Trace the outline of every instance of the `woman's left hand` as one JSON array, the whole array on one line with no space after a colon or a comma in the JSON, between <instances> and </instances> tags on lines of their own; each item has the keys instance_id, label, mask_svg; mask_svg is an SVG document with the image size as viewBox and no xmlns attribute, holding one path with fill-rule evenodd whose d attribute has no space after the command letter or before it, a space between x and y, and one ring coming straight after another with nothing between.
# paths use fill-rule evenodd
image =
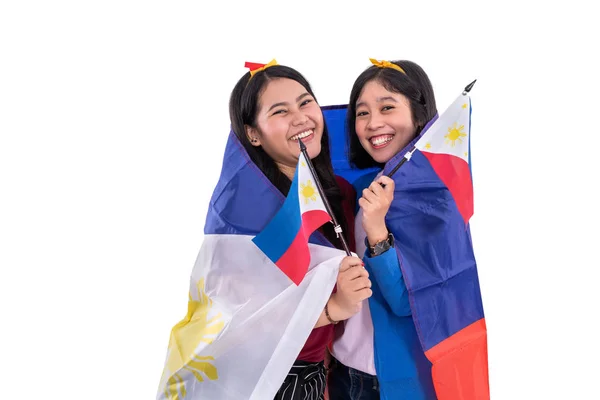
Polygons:
<instances>
[{"instance_id":1,"label":"woman's left hand","mask_svg":"<svg viewBox=\"0 0 600 400\"><path fill-rule=\"evenodd\" d=\"M359 200L359 204L363 212L363 217L362 224L367 236L370 245L372 246L381 241L387 239L388 235L388 231L385 222L385 217L389 209L394 197L394 189L395 185L393 180L386 176L381 176L373 181L369 187L363 190L363 195Z\"/></svg>"}]
</instances>

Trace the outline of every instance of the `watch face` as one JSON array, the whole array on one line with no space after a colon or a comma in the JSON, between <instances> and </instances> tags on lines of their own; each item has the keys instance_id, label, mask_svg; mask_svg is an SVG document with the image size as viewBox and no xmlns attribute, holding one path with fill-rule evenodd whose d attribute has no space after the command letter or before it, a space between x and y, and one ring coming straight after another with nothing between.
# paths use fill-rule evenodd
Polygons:
<instances>
[{"instance_id":1,"label":"watch face","mask_svg":"<svg viewBox=\"0 0 600 400\"><path fill-rule=\"evenodd\" d=\"M391 248L393 241L393 237L390 233L388 237L386 240L379 242L373 247L371 249L371 253L374 255L379 255Z\"/></svg>"}]
</instances>

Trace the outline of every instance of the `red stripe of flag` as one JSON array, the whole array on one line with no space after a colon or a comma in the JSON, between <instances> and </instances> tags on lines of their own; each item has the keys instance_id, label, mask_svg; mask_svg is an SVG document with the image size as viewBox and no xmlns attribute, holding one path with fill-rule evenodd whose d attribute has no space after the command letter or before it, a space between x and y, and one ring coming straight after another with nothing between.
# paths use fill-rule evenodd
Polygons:
<instances>
[{"instance_id":1,"label":"red stripe of flag","mask_svg":"<svg viewBox=\"0 0 600 400\"><path fill-rule=\"evenodd\" d=\"M490 398L489 391L487 352L487 335L485 319L482 318L449 337L424 353L432 363L432 378L438 399L459 400L486 400Z\"/></svg>"},{"instance_id":2,"label":"red stripe of flag","mask_svg":"<svg viewBox=\"0 0 600 400\"><path fill-rule=\"evenodd\" d=\"M310 260L310 252L308 246L308 239L311 234L323 224L331 220L329 214L323 210L311 210L302 214L302 223L299 231L289 248L286 251L275 263L296 285L300 284L307 272Z\"/></svg>"},{"instance_id":3,"label":"red stripe of flag","mask_svg":"<svg viewBox=\"0 0 600 400\"><path fill-rule=\"evenodd\" d=\"M473 187L469 165L464 159L448 154L431 153L422 151L432 166L436 173L449 190L453 197L460 213L467 224L474 211L473 200Z\"/></svg>"}]
</instances>

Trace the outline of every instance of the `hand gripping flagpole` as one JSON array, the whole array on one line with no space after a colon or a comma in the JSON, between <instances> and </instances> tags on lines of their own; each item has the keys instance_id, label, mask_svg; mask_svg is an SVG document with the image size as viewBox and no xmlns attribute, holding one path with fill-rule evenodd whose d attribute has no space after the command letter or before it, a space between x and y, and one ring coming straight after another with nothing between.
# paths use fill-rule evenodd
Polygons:
<instances>
[{"instance_id":1,"label":"hand gripping flagpole","mask_svg":"<svg viewBox=\"0 0 600 400\"><path fill-rule=\"evenodd\" d=\"M338 223L328 201L313 165L311 160L307 152L306 146L304 144L301 139L298 140L301 152L304 156L307 162L307 164L314 179L318 190L321 197L328 213L332 219L332 223L337 236L341 241L347 256L352 256L349 247L342 233L342 228Z\"/></svg>"},{"instance_id":2,"label":"hand gripping flagpole","mask_svg":"<svg viewBox=\"0 0 600 400\"><path fill-rule=\"evenodd\" d=\"M405 154L403 158L387 175L387 176L391 178L394 174L405 162L409 161L413 154L416 149L417 148L413 146L410 151L409 151ZM473 87L477 80L476 79L473 81L465 87L463 92L461 93L466 96L470 91Z\"/></svg>"}]
</instances>

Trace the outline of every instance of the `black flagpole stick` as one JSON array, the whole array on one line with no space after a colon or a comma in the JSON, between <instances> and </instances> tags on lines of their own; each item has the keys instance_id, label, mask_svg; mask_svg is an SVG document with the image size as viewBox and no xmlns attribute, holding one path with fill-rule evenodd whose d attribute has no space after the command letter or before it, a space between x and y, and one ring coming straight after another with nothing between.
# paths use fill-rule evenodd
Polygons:
<instances>
[{"instance_id":1,"label":"black flagpole stick","mask_svg":"<svg viewBox=\"0 0 600 400\"><path fill-rule=\"evenodd\" d=\"M306 160L309 168L313 176L316 185L328 213L332 219L332 222L334 226L334 229L338 237L341 241L347 256L352 256L349 247L342 233L342 228L338 223L329 203L310 158L308 155L306 147L300 138L299 140L300 149Z\"/></svg>"},{"instance_id":2,"label":"black flagpole stick","mask_svg":"<svg viewBox=\"0 0 600 400\"><path fill-rule=\"evenodd\" d=\"M413 147L410 151L406 153L404 157L387 175L387 176L391 178L396 171L407 161L411 158L414 151L415 151L416 147ZM470 83L465 87L463 92L462 93L463 95L467 95L473 87L477 80L476 78L475 80Z\"/></svg>"},{"instance_id":3,"label":"black flagpole stick","mask_svg":"<svg viewBox=\"0 0 600 400\"><path fill-rule=\"evenodd\" d=\"M473 87L477 80L476 78L475 80L470 83L470 84L466 86L463 92L463 95L465 95L470 92L470 91Z\"/></svg>"},{"instance_id":4,"label":"black flagpole stick","mask_svg":"<svg viewBox=\"0 0 600 400\"><path fill-rule=\"evenodd\" d=\"M398 169L406 162L411 158L413 152L415 151L416 147L413 147L410 151L405 154L403 158L387 175L387 176L391 178Z\"/></svg>"}]
</instances>

